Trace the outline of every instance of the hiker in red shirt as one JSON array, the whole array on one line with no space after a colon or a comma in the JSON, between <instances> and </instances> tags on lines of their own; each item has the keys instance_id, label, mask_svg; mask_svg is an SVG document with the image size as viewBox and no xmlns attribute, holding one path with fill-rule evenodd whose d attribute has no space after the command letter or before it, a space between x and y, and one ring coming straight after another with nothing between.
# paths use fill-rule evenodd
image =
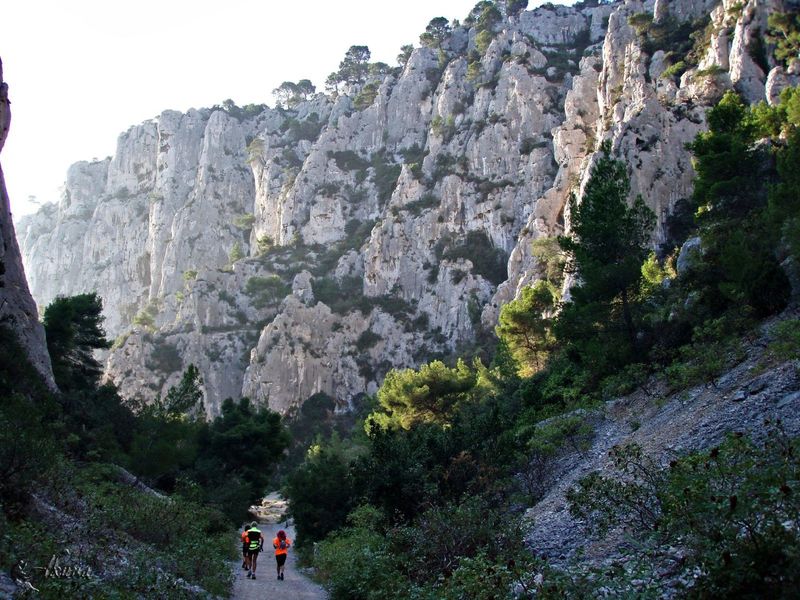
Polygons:
<instances>
[{"instance_id":1,"label":"hiker in red shirt","mask_svg":"<svg viewBox=\"0 0 800 600\"><path fill-rule=\"evenodd\" d=\"M273 546L275 549L275 554L277 565L277 580L284 580L284 568L287 557L288 550L291 545L291 540L286 535L285 530L280 530L277 535L273 540Z\"/></svg>"}]
</instances>

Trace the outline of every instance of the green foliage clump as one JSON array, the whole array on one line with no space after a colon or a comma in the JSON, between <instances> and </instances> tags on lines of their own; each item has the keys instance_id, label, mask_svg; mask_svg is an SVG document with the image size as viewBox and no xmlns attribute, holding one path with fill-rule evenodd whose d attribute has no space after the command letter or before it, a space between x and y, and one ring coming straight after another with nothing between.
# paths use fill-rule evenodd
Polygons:
<instances>
[{"instance_id":1,"label":"green foliage clump","mask_svg":"<svg viewBox=\"0 0 800 600\"><path fill-rule=\"evenodd\" d=\"M555 309L559 294L552 284L545 281L540 281L533 285L523 288L518 299L511 301L502 307L496 333L504 342L519 365L523 366L519 375L529 375L542 368L549 352L554 346L555 341L552 332L552 318L545 315Z\"/></svg>"},{"instance_id":2,"label":"green foliage clump","mask_svg":"<svg viewBox=\"0 0 800 600\"><path fill-rule=\"evenodd\" d=\"M407 429L417 422L447 422L451 417L458 404L468 400L477 383L477 372L469 368L463 361L459 360L455 368L449 368L439 360L423 365L419 370L407 369L390 371L377 394L379 404L383 411L372 415L369 422L378 423L382 426L397 426Z\"/></svg>"},{"instance_id":3,"label":"green foliage clump","mask_svg":"<svg viewBox=\"0 0 800 600\"><path fill-rule=\"evenodd\" d=\"M310 80L306 79L296 82L284 81L279 87L274 89L272 93L275 98L278 105L283 105L288 108L292 108L303 102L308 100L316 92L316 88Z\"/></svg>"},{"instance_id":4,"label":"green foliage clump","mask_svg":"<svg viewBox=\"0 0 800 600\"><path fill-rule=\"evenodd\" d=\"M440 48L442 44L449 36L451 32L451 28L447 19L443 17L436 17L430 21L426 27L426 31L420 36L420 43L424 46L432 48Z\"/></svg>"},{"instance_id":5,"label":"green foliage clump","mask_svg":"<svg viewBox=\"0 0 800 600\"><path fill-rule=\"evenodd\" d=\"M426 154L425 150L415 143L414 145L399 152L403 157L405 164L407 164L413 176L418 180L420 180L422 176L422 162Z\"/></svg>"},{"instance_id":6,"label":"green foliage clump","mask_svg":"<svg viewBox=\"0 0 800 600\"><path fill-rule=\"evenodd\" d=\"M280 302L291 290L290 286L284 283L282 279L276 275L266 277L253 276L246 281L244 292L252 299L253 305L257 308L263 308L269 305L274 305Z\"/></svg>"},{"instance_id":7,"label":"green foliage clump","mask_svg":"<svg viewBox=\"0 0 800 600\"><path fill-rule=\"evenodd\" d=\"M330 590L333 599L384 599L404 597L489 600L516 586L532 591L534 586L530 572L533 560L521 544L521 524L519 520L493 507L486 499L473 498L459 502L431 508L423 513L411 524L403 527L388 528L382 512L370 505L360 505L348 516L348 525L320 544L317 554L320 575Z\"/></svg>"},{"instance_id":8,"label":"green foliage clump","mask_svg":"<svg viewBox=\"0 0 800 600\"><path fill-rule=\"evenodd\" d=\"M689 64L694 65L698 63L709 43L712 25L709 17L702 18L695 21L680 21L673 16L669 16L657 22L653 21L652 15L645 13L639 13L629 17L629 22L634 28L642 40L642 49L648 54L652 56L656 51L661 50L667 53L669 57L680 56Z\"/></svg>"},{"instance_id":9,"label":"green foliage clump","mask_svg":"<svg viewBox=\"0 0 800 600\"><path fill-rule=\"evenodd\" d=\"M229 398L223 402L220 415L209 423L203 423L197 437L199 450L191 477L202 487L205 502L217 508L235 522L245 516L246 510L252 502L263 496L272 472L289 443L288 435L278 414L268 409L253 407L248 397L235 402Z\"/></svg>"},{"instance_id":10,"label":"green foliage clump","mask_svg":"<svg viewBox=\"0 0 800 600\"><path fill-rule=\"evenodd\" d=\"M353 481L350 473L349 462L341 446L337 444L325 446L312 446L304 463L287 478L286 494L290 500L290 511L296 522L297 538L298 545L308 544L322 539L330 532L344 524L347 515L353 506L354 496Z\"/></svg>"},{"instance_id":11,"label":"green foliage clump","mask_svg":"<svg viewBox=\"0 0 800 600\"><path fill-rule=\"evenodd\" d=\"M364 352L375 346L382 338L370 329L366 329L359 337L356 342L356 349L360 352Z\"/></svg>"},{"instance_id":12,"label":"green foliage clump","mask_svg":"<svg viewBox=\"0 0 800 600\"><path fill-rule=\"evenodd\" d=\"M336 161L337 168L344 171L365 170L369 167L370 162L362 158L355 152L351 150L346 150L344 151L331 151L328 155Z\"/></svg>"},{"instance_id":13,"label":"green foliage clump","mask_svg":"<svg viewBox=\"0 0 800 600\"><path fill-rule=\"evenodd\" d=\"M245 231L252 229L253 225L255 221L255 215L247 213L249 214L245 214L239 215L234 219L234 225L238 228Z\"/></svg>"},{"instance_id":14,"label":"green foliage clump","mask_svg":"<svg viewBox=\"0 0 800 600\"><path fill-rule=\"evenodd\" d=\"M258 255L263 256L269 254L275 247L275 241L273 237L265 234L257 238L257 243Z\"/></svg>"},{"instance_id":15,"label":"green foliage clump","mask_svg":"<svg viewBox=\"0 0 800 600\"><path fill-rule=\"evenodd\" d=\"M232 264L244 258L245 256L240 243L237 240L231 248L229 255L229 264Z\"/></svg>"},{"instance_id":16,"label":"green foliage clump","mask_svg":"<svg viewBox=\"0 0 800 600\"><path fill-rule=\"evenodd\" d=\"M222 102L222 105L214 105L211 109L212 111L221 110L241 123L246 120L256 117L268 108L265 104L248 104L242 107L237 106L235 102L231 99L227 99Z\"/></svg>"},{"instance_id":17,"label":"green foliage clump","mask_svg":"<svg viewBox=\"0 0 800 600\"><path fill-rule=\"evenodd\" d=\"M770 42L776 45L775 53L775 57L779 60L783 61L788 66L800 56L800 15L796 12L791 12L783 13L775 12L769 15L768 22L769 32L767 38Z\"/></svg>"},{"instance_id":18,"label":"green foliage clump","mask_svg":"<svg viewBox=\"0 0 800 600\"><path fill-rule=\"evenodd\" d=\"M641 270L648 253L649 237L656 218L639 196L630 208L627 203L630 185L625 165L611 157L609 144L602 145L602 155L593 168L590 179L580 203L574 195L570 198L571 236L558 238L560 246L569 256L581 283L572 290L573 301L566 304L556 326L556 336L565 341L575 355L581 356L581 364L596 374L624 365L637 352L638 334L641 330L636 313L637 305L635 301L642 282Z\"/></svg>"},{"instance_id":19,"label":"green foliage clump","mask_svg":"<svg viewBox=\"0 0 800 600\"><path fill-rule=\"evenodd\" d=\"M183 365L183 361L177 346L162 340L154 344L146 365L149 369L168 374L172 373L181 369Z\"/></svg>"},{"instance_id":20,"label":"green foliage clump","mask_svg":"<svg viewBox=\"0 0 800 600\"><path fill-rule=\"evenodd\" d=\"M354 45L349 48L339 66L339 70L330 74L326 80L326 87L330 90L336 90L340 84L356 84L364 82L369 72L369 61L371 53L367 46L362 46Z\"/></svg>"},{"instance_id":21,"label":"green foliage clump","mask_svg":"<svg viewBox=\"0 0 800 600\"><path fill-rule=\"evenodd\" d=\"M754 146L758 133L766 128L754 120L751 112L737 95L729 92L708 115L710 131L700 134L689 147L695 155L697 176L692 200L695 207L703 247L702 260L696 261L686 279L698 293L696 308L712 318L727 310L748 311L759 318L781 310L788 302L789 286L787 277L777 262L773 248L782 232L782 225L792 223L788 215L768 211L769 200L778 201L784 186L797 176L785 172L783 181L770 194L764 185L769 175L765 170L768 164L762 150ZM797 137L793 136L786 147L778 153L778 163L787 159L791 165ZM789 195L788 205L797 204L794 195Z\"/></svg>"},{"instance_id":22,"label":"green foliage clump","mask_svg":"<svg viewBox=\"0 0 800 600\"><path fill-rule=\"evenodd\" d=\"M364 85L364 86L353 101L353 106L360 111L364 110L372 105L377 97L378 93L378 85L375 83L369 83Z\"/></svg>"},{"instance_id":23,"label":"green foliage clump","mask_svg":"<svg viewBox=\"0 0 800 600\"><path fill-rule=\"evenodd\" d=\"M440 200L433 194L428 193L422 196L417 200L410 202L404 206L404 209L409 211L412 215L417 216L429 208L434 208L440 206Z\"/></svg>"},{"instance_id":24,"label":"green foliage clump","mask_svg":"<svg viewBox=\"0 0 800 600\"><path fill-rule=\"evenodd\" d=\"M785 360L789 360L796 359L800 354L800 320L796 319L791 319L781 322L776 325L772 331L773 339L770 343L769 348L770 352L780 359Z\"/></svg>"},{"instance_id":25,"label":"green foliage clump","mask_svg":"<svg viewBox=\"0 0 800 600\"><path fill-rule=\"evenodd\" d=\"M43 323L45 328L48 348L57 384L64 390L73 390L96 385L102 372L102 368L94 356L94 351L109 348L111 344L106 338L102 323L102 301L94 292L70 297L58 297L44 310Z\"/></svg>"},{"instance_id":26,"label":"green foliage clump","mask_svg":"<svg viewBox=\"0 0 800 600\"><path fill-rule=\"evenodd\" d=\"M391 162L387 157L385 152L378 152L373 154L371 161L371 165L373 169L373 175L372 180L378 192L378 198L380 202L385 203L389 201L397 185L401 170L401 165Z\"/></svg>"},{"instance_id":27,"label":"green foliage clump","mask_svg":"<svg viewBox=\"0 0 800 600\"><path fill-rule=\"evenodd\" d=\"M795 558L800 550L800 537L794 528L785 526L796 517L800 508L795 490L800 479L797 440L787 437L779 427L770 427L764 440L757 445L740 434L731 436L720 446L672 461L666 469L643 454L638 446L617 447L611 452L617 473L611 478L593 472L568 493L571 513L593 525L596 533L625 525L634 537L644 541L648 538L662 547L679 544L690 552L681 566L684 573L696 572L696 579L687 596L694 598L731 597L786 597L785 590L797 588L800 574ZM653 576L657 565L649 564Z\"/></svg>"},{"instance_id":28,"label":"green foliage clump","mask_svg":"<svg viewBox=\"0 0 800 600\"><path fill-rule=\"evenodd\" d=\"M557 287L562 284L564 269L566 265L566 258L558 242L558 238L553 237L537 238L532 242L531 251L533 257L537 259L538 264L541 265L545 280Z\"/></svg>"},{"instance_id":29,"label":"green foliage clump","mask_svg":"<svg viewBox=\"0 0 800 600\"><path fill-rule=\"evenodd\" d=\"M312 112L306 119L302 120L291 118L287 119L281 127L288 132L290 139L296 142L301 140L316 141L321 133L324 123L320 121L318 113ZM300 167L299 160L294 156L289 156L284 152L284 158L289 158L290 165Z\"/></svg>"},{"instance_id":30,"label":"green foliage clump","mask_svg":"<svg viewBox=\"0 0 800 600\"><path fill-rule=\"evenodd\" d=\"M368 305L364 300L363 293L363 281L357 277L344 277L338 281L332 278L318 277L313 280L312 285L315 299L327 305L334 312L338 314L346 314L354 309L365 309L361 312L369 312Z\"/></svg>"},{"instance_id":31,"label":"green foliage clump","mask_svg":"<svg viewBox=\"0 0 800 600\"><path fill-rule=\"evenodd\" d=\"M473 231L468 233L465 239L460 243L447 248L442 254L442 258L453 261L461 259L466 259L472 262L474 275L479 275L494 285L498 285L507 279L507 254L500 249L495 248L488 236L483 231Z\"/></svg>"},{"instance_id":32,"label":"green foliage clump","mask_svg":"<svg viewBox=\"0 0 800 600\"><path fill-rule=\"evenodd\" d=\"M482 30L476 36L475 43L476 49L480 55L484 55L488 49L489 46L494 38L493 33L489 30Z\"/></svg>"}]
</instances>

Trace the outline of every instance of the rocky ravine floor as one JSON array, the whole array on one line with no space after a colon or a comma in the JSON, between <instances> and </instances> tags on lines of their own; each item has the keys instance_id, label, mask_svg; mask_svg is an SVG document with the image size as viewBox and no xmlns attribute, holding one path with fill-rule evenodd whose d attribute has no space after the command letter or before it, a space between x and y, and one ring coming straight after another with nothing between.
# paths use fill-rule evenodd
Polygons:
<instances>
[{"instance_id":1,"label":"rocky ravine floor","mask_svg":"<svg viewBox=\"0 0 800 600\"><path fill-rule=\"evenodd\" d=\"M320 586L312 581L297 567L296 556L292 550L289 551L285 571L285 579L281 581L276 580L276 565L270 542L279 529L284 529L291 540L295 540L295 531L291 522L283 520L287 502L276 494L272 494L263 500L263 504L255 508L261 528L268 541L264 551L259 557L257 565L257 580L251 580L246 577L246 571L241 568L241 559L232 565L235 577L231 600L260 600L277 597L295 600L323 600L328 598L326 591Z\"/></svg>"}]
</instances>

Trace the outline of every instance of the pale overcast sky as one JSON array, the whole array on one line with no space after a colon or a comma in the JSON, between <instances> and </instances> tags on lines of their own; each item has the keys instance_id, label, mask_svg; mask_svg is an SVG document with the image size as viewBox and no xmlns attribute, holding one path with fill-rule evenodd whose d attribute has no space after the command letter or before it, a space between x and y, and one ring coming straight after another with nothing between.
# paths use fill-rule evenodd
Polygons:
<instances>
[{"instance_id":1,"label":"pale overcast sky","mask_svg":"<svg viewBox=\"0 0 800 600\"><path fill-rule=\"evenodd\" d=\"M401 45L411 43L418 47L418 37L432 17L464 18L477 0L406 0L394 3L371 0L308 0L299 3L258 0L191 1L179 0L140 0L133 2L102 0L4 0L0 55L12 105L12 121L10 135L0 156L15 218L37 210L27 199L33 195L41 202L57 201L68 166L74 162L112 155L118 134L166 109L181 110L210 106L231 97L237 104L260 103L275 104L270 91L286 80L311 79L321 91L327 74L335 70L350 45L368 45L373 58L394 65ZM530 0L530 7L540 4L540 0Z\"/></svg>"}]
</instances>

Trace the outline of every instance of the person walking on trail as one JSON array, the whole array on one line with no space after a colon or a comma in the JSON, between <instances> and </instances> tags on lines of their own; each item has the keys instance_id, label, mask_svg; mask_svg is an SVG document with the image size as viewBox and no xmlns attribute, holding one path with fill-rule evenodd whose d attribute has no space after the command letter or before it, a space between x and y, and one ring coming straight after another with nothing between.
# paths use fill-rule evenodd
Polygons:
<instances>
[{"instance_id":1,"label":"person walking on trail","mask_svg":"<svg viewBox=\"0 0 800 600\"><path fill-rule=\"evenodd\" d=\"M249 571L250 569L248 549L247 530L248 532L249 527L247 523L242 526L241 540L242 544L242 555L243 561L242 568Z\"/></svg>"},{"instance_id":2,"label":"person walking on trail","mask_svg":"<svg viewBox=\"0 0 800 600\"><path fill-rule=\"evenodd\" d=\"M257 527L257 522L253 521L250 528L247 531L247 538L249 565L249 569L247 577L252 579L256 579L256 572L258 555L263 549L263 537L261 532Z\"/></svg>"},{"instance_id":3,"label":"person walking on trail","mask_svg":"<svg viewBox=\"0 0 800 600\"><path fill-rule=\"evenodd\" d=\"M277 565L277 580L284 580L284 568L287 557L288 550L291 545L291 540L286 535L285 530L279 530L277 535L273 540L273 546L275 549L275 554Z\"/></svg>"}]
</instances>

